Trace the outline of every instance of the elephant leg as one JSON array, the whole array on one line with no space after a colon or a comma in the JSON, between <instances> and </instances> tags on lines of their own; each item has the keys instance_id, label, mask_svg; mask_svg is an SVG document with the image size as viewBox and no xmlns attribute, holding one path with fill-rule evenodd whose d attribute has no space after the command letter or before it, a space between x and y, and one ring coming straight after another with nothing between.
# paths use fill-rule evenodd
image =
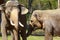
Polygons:
<instances>
[{"instance_id":1,"label":"elephant leg","mask_svg":"<svg viewBox=\"0 0 60 40\"><path fill-rule=\"evenodd\" d=\"M20 40L20 35L18 30L18 40Z\"/></svg>"},{"instance_id":2,"label":"elephant leg","mask_svg":"<svg viewBox=\"0 0 60 40\"><path fill-rule=\"evenodd\" d=\"M15 38L14 31L15 33L14 29L9 31L11 32L11 40L15 40ZM20 40L20 37L18 33L18 40Z\"/></svg>"},{"instance_id":3,"label":"elephant leg","mask_svg":"<svg viewBox=\"0 0 60 40\"><path fill-rule=\"evenodd\" d=\"M1 26L1 28L2 38L2 40L7 40L7 35L5 27L2 28Z\"/></svg>"},{"instance_id":4,"label":"elephant leg","mask_svg":"<svg viewBox=\"0 0 60 40\"><path fill-rule=\"evenodd\" d=\"M13 30L9 31L11 32L11 40L15 40Z\"/></svg>"},{"instance_id":5,"label":"elephant leg","mask_svg":"<svg viewBox=\"0 0 60 40\"><path fill-rule=\"evenodd\" d=\"M21 34L22 40L27 40L26 31L25 27L22 31L21 29Z\"/></svg>"},{"instance_id":6,"label":"elephant leg","mask_svg":"<svg viewBox=\"0 0 60 40\"><path fill-rule=\"evenodd\" d=\"M45 31L45 40L53 40L53 37L51 33L46 30Z\"/></svg>"},{"instance_id":7,"label":"elephant leg","mask_svg":"<svg viewBox=\"0 0 60 40\"><path fill-rule=\"evenodd\" d=\"M7 40L7 38L6 27L7 22L5 17L4 13L2 13L1 18L2 18L1 27L2 39L3 40Z\"/></svg>"},{"instance_id":8,"label":"elephant leg","mask_svg":"<svg viewBox=\"0 0 60 40\"><path fill-rule=\"evenodd\" d=\"M53 28L52 30L53 27L49 21L46 21L43 25L43 26L45 29L45 40L53 40Z\"/></svg>"}]
</instances>

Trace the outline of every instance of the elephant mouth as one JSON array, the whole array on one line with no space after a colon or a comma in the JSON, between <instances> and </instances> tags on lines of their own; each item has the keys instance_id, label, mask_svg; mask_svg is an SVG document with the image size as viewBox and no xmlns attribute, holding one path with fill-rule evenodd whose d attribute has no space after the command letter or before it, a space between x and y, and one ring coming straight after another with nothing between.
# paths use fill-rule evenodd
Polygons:
<instances>
[{"instance_id":1,"label":"elephant mouth","mask_svg":"<svg viewBox=\"0 0 60 40\"><path fill-rule=\"evenodd\" d=\"M41 27L36 25L34 25L34 30L41 29Z\"/></svg>"},{"instance_id":2,"label":"elephant mouth","mask_svg":"<svg viewBox=\"0 0 60 40\"><path fill-rule=\"evenodd\" d=\"M33 25L35 29L36 27L37 29L37 25Z\"/></svg>"}]
</instances>

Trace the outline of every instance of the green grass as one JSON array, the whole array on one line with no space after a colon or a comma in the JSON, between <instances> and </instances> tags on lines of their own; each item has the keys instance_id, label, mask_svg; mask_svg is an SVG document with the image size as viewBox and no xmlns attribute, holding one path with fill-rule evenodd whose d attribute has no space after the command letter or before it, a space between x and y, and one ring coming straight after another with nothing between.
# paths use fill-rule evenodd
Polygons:
<instances>
[{"instance_id":1,"label":"green grass","mask_svg":"<svg viewBox=\"0 0 60 40\"><path fill-rule=\"evenodd\" d=\"M0 35L0 40L2 40L1 36Z\"/></svg>"},{"instance_id":2,"label":"green grass","mask_svg":"<svg viewBox=\"0 0 60 40\"><path fill-rule=\"evenodd\" d=\"M44 40L44 36L30 36L26 39L29 40ZM57 36L52 39L54 40L60 40L60 37L57 37ZM11 36L8 36L8 40L11 40ZM2 37L0 35L0 40L2 40Z\"/></svg>"},{"instance_id":3,"label":"green grass","mask_svg":"<svg viewBox=\"0 0 60 40\"><path fill-rule=\"evenodd\" d=\"M30 36L29 35L28 40L43 40L45 38L42 36Z\"/></svg>"}]
</instances>

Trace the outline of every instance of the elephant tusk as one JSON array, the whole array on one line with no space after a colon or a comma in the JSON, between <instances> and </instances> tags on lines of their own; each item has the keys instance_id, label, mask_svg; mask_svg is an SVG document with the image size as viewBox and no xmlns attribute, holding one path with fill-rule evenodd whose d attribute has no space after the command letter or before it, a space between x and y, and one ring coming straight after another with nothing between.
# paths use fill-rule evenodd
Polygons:
<instances>
[{"instance_id":1,"label":"elephant tusk","mask_svg":"<svg viewBox=\"0 0 60 40\"><path fill-rule=\"evenodd\" d=\"M24 26L20 21L19 24L21 27L25 27Z\"/></svg>"},{"instance_id":2,"label":"elephant tusk","mask_svg":"<svg viewBox=\"0 0 60 40\"><path fill-rule=\"evenodd\" d=\"M13 25L16 25L11 21L10 20L11 25L15 26Z\"/></svg>"},{"instance_id":3,"label":"elephant tusk","mask_svg":"<svg viewBox=\"0 0 60 40\"><path fill-rule=\"evenodd\" d=\"M21 27L25 27L24 26L20 21L19 24ZM11 25L15 26L15 24L11 21L10 20Z\"/></svg>"}]
</instances>

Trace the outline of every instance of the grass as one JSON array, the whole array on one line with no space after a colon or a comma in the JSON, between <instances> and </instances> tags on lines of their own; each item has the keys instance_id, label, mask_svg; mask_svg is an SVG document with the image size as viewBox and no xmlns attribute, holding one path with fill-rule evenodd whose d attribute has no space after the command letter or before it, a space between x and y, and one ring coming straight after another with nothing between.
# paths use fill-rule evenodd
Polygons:
<instances>
[{"instance_id":1,"label":"grass","mask_svg":"<svg viewBox=\"0 0 60 40\"><path fill-rule=\"evenodd\" d=\"M29 40L44 40L44 36L30 36L26 39ZM52 39L54 40L60 40L60 37L57 37L57 36ZM8 40L11 40L11 36L8 36ZM2 40L2 37L0 35L0 40Z\"/></svg>"}]
</instances>

